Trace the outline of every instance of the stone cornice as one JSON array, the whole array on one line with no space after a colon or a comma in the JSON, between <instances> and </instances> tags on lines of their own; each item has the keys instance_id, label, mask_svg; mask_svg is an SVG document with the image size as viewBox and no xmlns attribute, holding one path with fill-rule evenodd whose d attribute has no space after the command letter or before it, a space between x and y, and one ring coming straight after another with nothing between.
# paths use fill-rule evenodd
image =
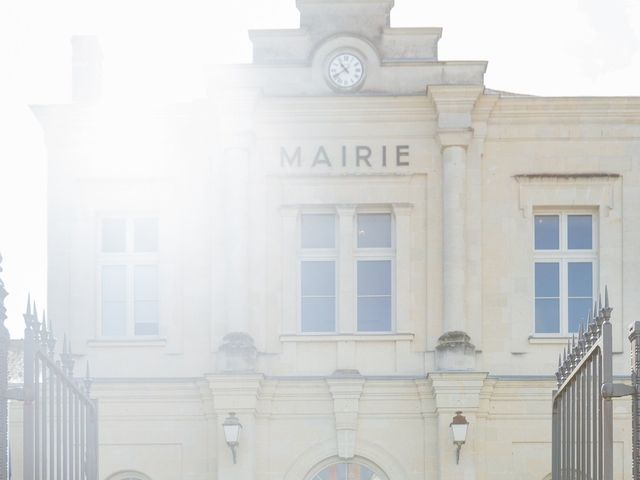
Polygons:
<instances>
[{"instance_id":1,"label":"stone cornice","mask_svg":"<svg viewBox=\"0 0 640 480\"><path fill-rule=\"evenodd\" d=\"M535 97L527 96L520 97L499 98L491 114L491 122L515 121L519 123L562 122L573 120L583 123L608 123L614 121L624 121L633 120L637 125L640 114L640 97Z\"/></svg>"},{"instance_id":2,"label":"stone cornice","mask_svg":"<svg viewBox=\"0 0 640 480\"><path fill-rule=\"evenodd\" d=\"M513 177L518 183L519 207L525 217L530 217L533 213L533 207L545 207L557 205L572 206L598 206L605 215L622 203L621 202L618 184L616 195L616 185L621 176L616 173L586 173L542 173L520 174Z\"/></svg>"}]
</instances>

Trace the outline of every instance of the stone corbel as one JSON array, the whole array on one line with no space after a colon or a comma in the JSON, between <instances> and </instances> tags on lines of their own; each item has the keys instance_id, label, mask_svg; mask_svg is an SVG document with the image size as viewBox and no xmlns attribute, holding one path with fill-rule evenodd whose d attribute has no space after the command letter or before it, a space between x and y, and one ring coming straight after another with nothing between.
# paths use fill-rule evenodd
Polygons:
<instances>
[{"instance_id":1,"label":"stone corbel","mask_svg":"<svg viewBox=\"0 0 640 480\"><path fill-rule=\"evenodd\" d=\"M337 456L344 460L352 459L355 455L356 442L358 422L359 402L363 389L365 381L356 371L352 375L343 376L336 374L326 380L333 399L336 430L337 450Z\"/></svg>"}]
</instances>

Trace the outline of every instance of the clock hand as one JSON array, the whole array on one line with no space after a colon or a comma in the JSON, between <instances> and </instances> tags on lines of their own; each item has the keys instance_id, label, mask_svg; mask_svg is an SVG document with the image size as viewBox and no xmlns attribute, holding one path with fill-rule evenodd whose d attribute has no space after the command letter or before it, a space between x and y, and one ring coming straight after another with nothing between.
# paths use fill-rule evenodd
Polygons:
<instances>
[{"instance_id":1,"label":"clock hand","mask_svg":"<svg viewBox=\"0 0 640 480\"><path fill-rule=\"evenodd\" d=\"M344 72L349 73L348 69L341 63L340 62L340 66L342 67L342 70L333 75L334 80L335 79L339 76Z\"/></svg>"}]
</instances>

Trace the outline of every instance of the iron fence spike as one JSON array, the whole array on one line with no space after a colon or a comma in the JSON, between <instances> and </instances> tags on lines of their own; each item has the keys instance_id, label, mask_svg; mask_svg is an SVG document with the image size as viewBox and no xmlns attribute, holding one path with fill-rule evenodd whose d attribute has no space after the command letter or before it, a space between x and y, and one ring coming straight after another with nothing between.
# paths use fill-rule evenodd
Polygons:
<instances>
[{"instance_id":1,"label":"iron fence spike","mask_svg":"<svg viewBox=\"0 0 640 480\"><path fill-rule=\"evenodd\" d=\"M601 292L599 292L598 297L598 309L599 311L602 307L602 296Z\"/></svg>"}]
</instances>

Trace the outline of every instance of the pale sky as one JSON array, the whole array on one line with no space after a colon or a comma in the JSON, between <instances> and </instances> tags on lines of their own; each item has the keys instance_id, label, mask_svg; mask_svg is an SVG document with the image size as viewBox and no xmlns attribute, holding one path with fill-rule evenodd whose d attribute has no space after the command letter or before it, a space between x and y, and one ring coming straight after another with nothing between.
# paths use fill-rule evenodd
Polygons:
<instances>
[{"instance_id":1,"label":"pale sky","mask_svg":"<svg viewBox=\"0 0 640 480\"><path fill-rule=\"evenodd\" d=\"M251 48L246 32L247 28L296 28L299 16L293 0L5 0L0 1L0 252L4 256L2 278L10 294L6 301L12 337L21 336L21 317L29 290L42 308L46 302L46 159L41 130L27 105L70 102L71 68L70 37L75 34L98 34L104 51L104 98L111 102L138 102L155 104L185 102L204 96L204 66L216 63L250 62ZM391 16L391 26L423 26L444 28L438 51L441 60L488 60L485 83L488 88L546 96L640 96L640 1L634 0L541 0L527 2L507 0L397 0Z\"/></svg>"}]
</instances>

